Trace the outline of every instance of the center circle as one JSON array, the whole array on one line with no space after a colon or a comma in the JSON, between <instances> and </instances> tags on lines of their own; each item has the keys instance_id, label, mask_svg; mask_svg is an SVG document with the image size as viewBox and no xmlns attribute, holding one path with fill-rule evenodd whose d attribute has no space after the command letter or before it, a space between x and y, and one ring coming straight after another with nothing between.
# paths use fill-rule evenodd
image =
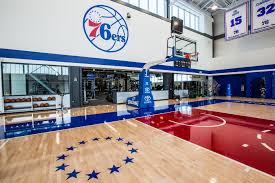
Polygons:
<instances>
[{"instance_id":1,"label":"center circle","mask_svg":"<svg viewBox=\"0 0 275 183\"><path fill-rule=\"evenodd\" d=\"M169 120L169 122L170 122L181 125L190 127L194 127L207 128L211 128L218 127L222 126L226 124L226 120L218 116L217 116L210 114L204 114L202 115L213 117L218 119L221 120L222 123L215 125L191 125L183 123L181 123Z\"/></svg>"}]
</instances>

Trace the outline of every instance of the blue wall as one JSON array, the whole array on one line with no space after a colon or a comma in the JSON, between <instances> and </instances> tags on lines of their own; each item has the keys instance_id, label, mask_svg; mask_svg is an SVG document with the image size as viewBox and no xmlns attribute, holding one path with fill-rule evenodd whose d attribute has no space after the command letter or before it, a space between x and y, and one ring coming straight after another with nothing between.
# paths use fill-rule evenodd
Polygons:
<instances>
[{"instance_id":1,"label":"blue wall","mask_svg":"<svg viewBox=\"0 0 275 183\"><path fill-rule=\"evenodd\" d=\"M272 98L272 94L274 91L272 93L272 84L273 76L272 72L263 72L259 73L250 73L246 74L246 84L247 88L246 93L246 97L260 97L252 94L258 93L254 91L260 89L259 80L264 77L265 81L266 97L264 98Z\"/></svg>"},{"instance_id":2,"label":"blue wall","mask_svg":"<svg viewBox=\"0 0 275 183\"><path fill-rule=\"evenodd\" d=\"M246 79L245 75L226 75L224 76L215 76L214 79L215 80L220 84L220 88L219 93L220 96L226 96L226 90L228 86L229 83L231 87L231 95L234 96L241 96L239 97L245 96L245 92L242 92L241 89L242 84L245 85L245 79Z\"/></svg>"},{"instance_id":3,"label":"blue wall","mask_svg":"<svg viewBox=\"0 0 275 183\"><path fill-rule=\"evenodd\" d=\"M272 98L274 98L275 100L275 72L273 72L272 75L273 76L272 79Z\"/></svg>"},{"instance_id":4,"label":"blue wall","mask_svg":"<svg viewBox=\"0 0 275 183\"><path fill-rule=\"evenodd\" d=\"M226 90L228 86L229 83L231 87L231 92L232 96L238 96L245 97L243 96L250 97L255 97L260 98L260 89L261 85L260 84L262 79L266 80L265 81L266 97L264 98L275 98L275 72L259 72L255 73L250 73L239 75L235 75L215 76L214 79L220 84L220 88L219 95L222 96L226 96ZM245 92L242 92L241 89L242 83L244 86Z\"/></svg>"}]
</instances>

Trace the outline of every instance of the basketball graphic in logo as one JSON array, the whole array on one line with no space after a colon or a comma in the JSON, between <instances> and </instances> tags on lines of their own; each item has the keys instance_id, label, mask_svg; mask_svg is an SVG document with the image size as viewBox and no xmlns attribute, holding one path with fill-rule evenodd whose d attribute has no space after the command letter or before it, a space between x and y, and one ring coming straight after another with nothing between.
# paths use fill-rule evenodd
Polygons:
<instances>
[{"instance_id":1,"label":"basketball graphic in logo","mask_svg":"<svg viewBox=\"0 0 275 183\"><path fill-rule=\"evenodd\" d=\"M126 22L122 16L117 11L110 7L103 5L97 5L90 8L85 14L83 20L83 28L86 36L90 43L98 49L107 52L115 52L119 51L124 48L128 41L129 34L128 29Z\"/></svg>"}]
</instances>

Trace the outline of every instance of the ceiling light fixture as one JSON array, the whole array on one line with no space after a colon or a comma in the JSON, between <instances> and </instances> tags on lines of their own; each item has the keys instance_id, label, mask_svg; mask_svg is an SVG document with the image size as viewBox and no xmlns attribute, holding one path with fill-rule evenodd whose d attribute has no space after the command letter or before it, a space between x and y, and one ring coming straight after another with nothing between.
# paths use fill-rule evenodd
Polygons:
<instances>
[{"instance_id":1,"label":"ceiling light fixture","mask_svg":"<svg viewBox=\"0 0 275 183\"><path fill-rule=\"evenodd\" d=\"M214 4L211 8L212 11L213 9L213 11L218 9L218 6Z\"/></svg>"}]
</instances>

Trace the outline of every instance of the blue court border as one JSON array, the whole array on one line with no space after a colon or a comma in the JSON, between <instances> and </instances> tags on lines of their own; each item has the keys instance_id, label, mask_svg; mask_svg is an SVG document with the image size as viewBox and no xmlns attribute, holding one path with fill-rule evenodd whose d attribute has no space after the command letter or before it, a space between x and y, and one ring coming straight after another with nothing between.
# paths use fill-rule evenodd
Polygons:
<instances>
[{"instance_id":1,"label":"blue court border","mask_svg":"<svg viewBox=\"0 0 275 183\"><path fill-rule=\"evenodd\" d=\"M153 108L145 109L139 109L123 111L114 112L98 114L83 116L70 117L70 122L66 122L63 118L62 121L55 119L31 122L27 122L16 124L11 124L4 126L0 124L0 129L3 133L0 134L0 139L6 139L36 134L54 131L60 130L80 127L99 124L113 122L121 120L125 120L134 118L147 116L175 111L176 111L190 107L196 107L209 105L226 102L243 103L247 104L262 105L275 106L275 103L263 102L258 102L235 100L211 99L213 100L207 100L175 104Z\"/></svg>"}]
</instances>

